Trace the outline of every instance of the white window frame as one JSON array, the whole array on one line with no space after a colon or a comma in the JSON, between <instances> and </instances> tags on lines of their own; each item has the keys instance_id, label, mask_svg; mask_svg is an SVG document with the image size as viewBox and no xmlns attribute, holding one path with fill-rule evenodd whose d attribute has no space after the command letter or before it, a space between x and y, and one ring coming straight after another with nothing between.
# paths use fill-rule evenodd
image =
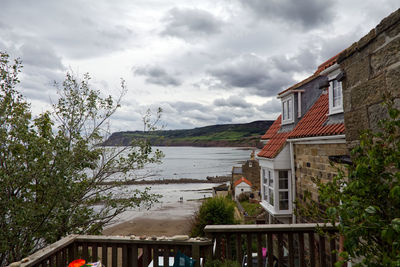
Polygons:
<instances>
[{"instance_id":1,"label":"white window frame","mask_svg":"<svg viewBox=\"0 0 400 267\"><path fill-rule=\"evenodd\" d=\"M294 121L294 96L295 95L291 94L286 97L282 98L282 125L287 124L293 123ZM289 118L285 118L287 117L284 115L289 115ZM286 107L286 111L285 113L285 109Z\"/></svg>"},{"instance_id":2,"label":"white window frame","mask_svg":"<svg viewBox=\"0 0 400 267\"><path fill-rule=\"evenodd\" d=\"M331 115L344 112L343 111L343 96L342 83L343 82L339 81L332 80L331 82L330 80L329 93L328 91L329 97L329 115ZM334 84L337 84L339 88L340 94L340 99L338 105L335 106L334 103Z\"/></svg>"},{"instance_id":3,"label":"white window frame","mask_svg":"<svg viewBox=\"0 0 400 267\"><path fill-rule=\"evenodd\" d=\"M291 174L291 169L280 170L276 170L267 168L262 168L262 204L271 214L276 215L287 215L292 213L292 203ZM287 172L288 186L287 188L279 188L279 171L283 171ZM288 209L283 209L285 210L280 209L280 193L287 192L288 194ZM271 191L273 195L271 200ZM271 183L269 178L269 177L271 177Z\"/></svg>"}]
</instances>

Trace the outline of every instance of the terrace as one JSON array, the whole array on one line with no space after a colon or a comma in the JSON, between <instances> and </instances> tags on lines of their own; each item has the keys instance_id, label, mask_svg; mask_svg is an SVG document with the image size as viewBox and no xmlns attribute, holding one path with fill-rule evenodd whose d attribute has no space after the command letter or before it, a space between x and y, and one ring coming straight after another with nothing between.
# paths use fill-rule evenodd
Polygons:
<instances>
[{"instance_id":1,"label":"terrace","mask_svg":"<svg viewBox=\"0 0 400 267\"><path fill-rule=\"evenodd\" d=\"M204 265L205 261L212 259L228 259L236 261L241 265L244 255L252 255L254 259L249 261L247 266L251 267L278 266L333 266L337 259L337 254L330 252L338 249L338 241L321 235L317 224L281 224L267 225L209 225L204 229L209 238L198 238L186 240L153 240L116 236L100 236L70 235L28 257L20 266L67 266L73 259L82 258L88 262L100 260L106 267L148 266L168 266L170 259L179 251L196 260L196 266ZM328 225L320 228L331 234L336 233L333 227ZM266 248L267 256L263 255Z\"/></svg>"}]
</instances>

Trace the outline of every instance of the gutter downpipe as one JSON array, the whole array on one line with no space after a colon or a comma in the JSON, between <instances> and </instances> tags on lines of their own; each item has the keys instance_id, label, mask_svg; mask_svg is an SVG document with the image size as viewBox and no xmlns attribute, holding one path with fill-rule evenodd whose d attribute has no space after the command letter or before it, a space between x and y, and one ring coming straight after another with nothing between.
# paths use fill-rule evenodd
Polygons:
<instances>
[{"instance_id":1,"label":"gutter downpipe","mask_svg":"<svg viewBox=\"0 0 400 267\"><path fill-rule=\"evenodd\" d=\"M293 209L292 216L292 223L295 224L296 222L296 216L294 211L295 209L295 205L294 203L296 195L296 191L295 174L294 158L293 147L293 143L290 139L289 142L290 145L289 148L290 148L291 174L292 197L292 211Z\"/></svg>"}]
</instances>

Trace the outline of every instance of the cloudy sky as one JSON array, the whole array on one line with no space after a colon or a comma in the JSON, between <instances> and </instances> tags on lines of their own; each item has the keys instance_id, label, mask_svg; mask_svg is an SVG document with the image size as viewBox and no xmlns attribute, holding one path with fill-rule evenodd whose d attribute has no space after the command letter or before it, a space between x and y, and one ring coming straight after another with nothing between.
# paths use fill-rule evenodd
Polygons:
<instances>
[{"instance_id":1,"label":"cloudy sky","mask_svg":"<svg viewBox=\"0 0 400 267\"><path fill-rule=\"evenodd\" d=\"M358 40L385 17L400 7L398 0L164 0L57 0L1 0L0 33L0 51L6 51L13 57L20 57L24 65L20 90L32 104L33 112L38 113L49 108L49 103L57 98L56 89L51 84L55 81L62 81L67 70L79 75L89 72L92 77L92 86L107 95L118 95L120 78L125 78L129 90L123 99L122 107L115 115L112 126L114 130L133 130L142 129L141 119L147 108L163 107L163 121L167 129L191 128L213 124L239 123L265 119L275 119L280 111L280 106L276 96L278 92L313 73L318 65Z\"/></svg>"}]
</instances>

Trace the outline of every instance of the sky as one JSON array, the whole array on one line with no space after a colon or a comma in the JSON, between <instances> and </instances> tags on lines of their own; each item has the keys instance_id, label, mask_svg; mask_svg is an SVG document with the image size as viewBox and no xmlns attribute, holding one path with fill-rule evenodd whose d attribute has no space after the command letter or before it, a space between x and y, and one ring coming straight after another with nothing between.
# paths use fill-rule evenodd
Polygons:
<instances>
[{"instance_id":1,"label":"sky","mask_svg":"<svg viewBox=\"0 0 400 267\"><path fill-rule=\"evenodd\" d=\"M113 131L139 130L143 128L142 118L148 108L155 110L159 107L163 108L162 123L166 129L185 129L215 124L244 123L259 120L275 120L281 110L280 102L276 97L277 93L312 74L320 64L349 46L366 34L384 18L400 7L399 0L191 0L34 0L1 0L0 33L0 51L6 52L13 58L22 58L23 66L19 90L31 104L33 113L38 114L50 109L50 104L56 102L58 89L53 86L54 81L61 82L68 71L81 78L86 71L92 76L91 87L100 91L102 95L118 97L121 91L120 85L121 77L127 82L127 91L122 100L121 107L114 115L111 126Z\"/></svg>"}]
</instances>

